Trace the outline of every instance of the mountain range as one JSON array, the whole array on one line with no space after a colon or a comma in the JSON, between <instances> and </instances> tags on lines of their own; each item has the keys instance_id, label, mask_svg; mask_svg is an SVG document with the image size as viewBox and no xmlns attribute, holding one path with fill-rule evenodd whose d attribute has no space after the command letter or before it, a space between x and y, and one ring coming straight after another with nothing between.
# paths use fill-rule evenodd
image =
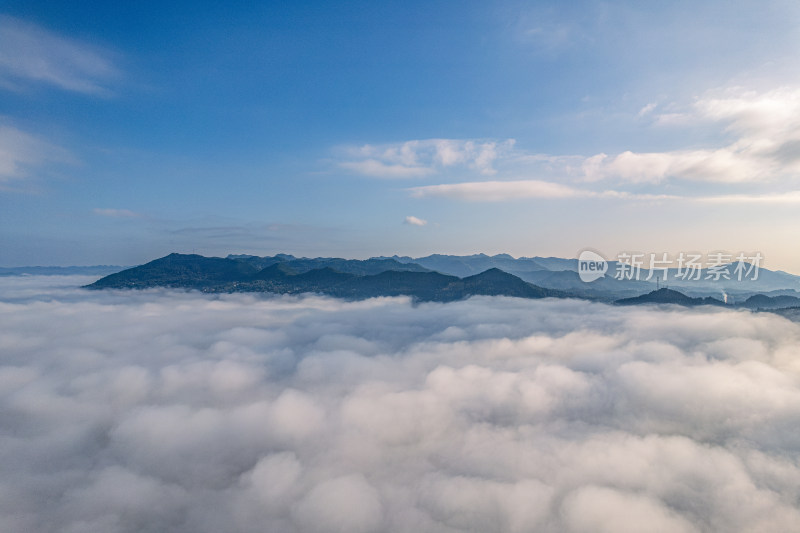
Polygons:
<instances>
[{"instance_id":1,"label":"mountain range","mask_svg":"<svg viewBox=\"0 0 800 533\"><path fill-rule=\"evenodd\" d=\"M206 292L267 292L292 294L314 292L343 298L360 299L378 296L407 295L421 301L451 301L474 295L500 295L528 298L563 297L565 293L536 286L497 268L490 268L478 274L461 278L430 270L414 263L404 263L388 258L375 258L361 261L334 258L300 259L284 255L271 257L237 256L219 258L174 253L146 264L106 276L86 287L92 289L115 288L140 289L158 287L197 289Z\"/></svg>"},{"instance_id":2,"label":"mountain range","mask_svg":"<svg viewBox=\"0 0 800 533\"><path fill-rule=\"evenodd\" d=\"M452 301L475 295L498 295L528 298L561 297L583 298L629 305L666 303L682 305L731 305L756 310L780 309L800 306L800 277L760 268L760 281L730 279L713 282L701 278L696 285L681 285L667 272L662 278L673 287L656 287L655 275L651 281L615 279L613 263L607 275L589 283L581 281L577 271L577 260L550 257L514 258L508 254L455 256L437 254L414 259L400 256L378 257L362 260L335 258L300 258L287 254L262 257L250 255L230 255L224 258L174 253L146 264L110 274L86 287L92 289L115 288L140 289L158 287L194 289L206 292L268 292L288 294L311 292L352 299L386 296L408 295L419 301ZM645 270L640 277L647 278L649 273Z\"/></svg>"},{"instance_id":3,"label":"mountain range","mask_svg":"<svg viewBox=\"0 0 800 533\"><path fill-rule=\"evenodd\" d=\"M695 297L726 297L737 302L759 293L796 294L800 289L800 276L759 267L757 279L737 279L736 263L729 263L720 268L719 279L707 269L700 269L691 276L684 276L676 267L652 273L643 267L635 279L616 279L619 261L609 261L607 274L599 279L588 283L581 280L578 274L578 260L553 257L525 257L515 258L507 254L458 256L435 254L417 258L403 256L381 257L404 263L412 263L440 272L461 277L474 274L493 267L515 275L526 281L542 287L569 292L577 296L608 301L637 296L664 286L675 288Z\"/></svg>"}]
</instances>

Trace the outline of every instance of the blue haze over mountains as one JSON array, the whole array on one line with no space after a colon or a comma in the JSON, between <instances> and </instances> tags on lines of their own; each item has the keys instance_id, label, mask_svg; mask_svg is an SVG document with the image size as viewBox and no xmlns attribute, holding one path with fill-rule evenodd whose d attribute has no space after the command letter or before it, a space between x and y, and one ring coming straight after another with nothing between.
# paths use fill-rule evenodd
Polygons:
<instances>
[{"instance_id":1,"label":"blue haze over mountains","mask_svg":"<svg viewBox=\"0 0 800 533\"><path fill-rule=\"evenodd\" d=\"M171 287L201 290L207 292L266 292L295 294L313 292L348 298L407 295L422 301L451 301L475 295L499 295L529 298L556 297L573 297L630 304L657 303L675 303L683 305L729 304L754 309L774 309L800 306L800 277L783 272L759 268L757 280L747 279L737 280L733 263L727 266L728 279L706 279L708 273L704 269L697 280L680 280L676 268L654 274L648 282L649 272L643 269L638 280L615 279L616 263L611 261L606 276L591 282L583 282L577 274L577 260L552 257L513 257L507 254L458 256L437 254L416 258L404 256L378 257L362 260L335 258L309 258L283 254L263 257L241 254L215 258L191 254L171 254L146 264L106 275L88 287L93 289Z\"/></svg>"},{"instance_id":2,"label":"blue haze over mountains","mask_svg":"<svg viewBox=\"0 0 800 533\"><path fill-rule=\"evenodd\" d=\"M603 278L587 283L582 281L577 274L579 260L553 257L512 258L509 254L457 256L434 254L426 257L416 258L392 256L396 261L407 263L412 262L433 270L458 276L472 275L490 268L498 268L519 277L528 282L552 289L566 290L586 296L611 297L617 294L638 295L656 288L658 278L660 283L679 288L687 294L701 296L719 296L722 291L732 296L777 291L792 294L800 288L800 277L781 271L773 271L762 267L758 271L758 279L736 279L735 264L730 264L724 269L729 279L722 278L718 281L707 279L708 271L704 269L699 272L699 279L681 279L677 268L667 269L665 279L663 271L654 272L651 279L649 270L642 269L638 279L620 280L614 278L617 267L617 261L609 261L608 271Z\"/></svg>"}]
</instances>

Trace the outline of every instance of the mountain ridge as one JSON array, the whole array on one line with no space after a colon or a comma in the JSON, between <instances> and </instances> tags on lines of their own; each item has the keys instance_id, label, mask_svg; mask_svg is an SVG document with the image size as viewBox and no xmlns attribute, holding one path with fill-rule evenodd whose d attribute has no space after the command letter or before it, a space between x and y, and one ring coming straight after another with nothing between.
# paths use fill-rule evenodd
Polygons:
<instances>
[{"instance_id":1,"label":"mountain ridge","mask_svg":"<svg viewBox=\"0 0 800 533\"><path fill-rule=\"evenodd\" d=\"M305 292L315 292L337 297L360 299L378 296L393 296L406 295L422 301L452 301L475 295L497 295L529 298L562 297L566 294L529 284L518 277L496 268L491 268L479 274L463 278L429 270L414 264L405 264L392 260L347 260L335 258L301 259L286 256L274 261L270 258L256 258L252 256L206 257L194 254L178 254L174 253L139 266L106 276L87 286L90 289L138 289L160 287L195 289L207 292L267 292L295 294ZM270 264L259 270L259 264ZM348 271L341 271L331 264ZM384 269L374 274L376 269Z\"/></svg>"},{"instance_id":2,"label":"mountain ridge","mask_svg":"<svg viewBox=\"0 0 800 533\"><path fill-rule=\"evenodd\" d=\"M621 299L614 302L618 305L664 304L675 304L690 307L702 305L715 305L726 306L725 302L711 297L699 298L690 297L678 291L667 288L661 288L649 293L635 297Z\"/></svg>"}]
</instances>

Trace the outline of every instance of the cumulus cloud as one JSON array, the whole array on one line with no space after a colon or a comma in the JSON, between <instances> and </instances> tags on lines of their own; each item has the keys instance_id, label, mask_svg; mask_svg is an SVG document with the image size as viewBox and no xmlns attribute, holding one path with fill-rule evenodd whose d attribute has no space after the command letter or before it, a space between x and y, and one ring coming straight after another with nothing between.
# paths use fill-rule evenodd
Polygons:
<instances>
[{"instance_id":1,"label":"cumulus cloud","mask_svg":"<svg viewBox=\"0 0 800 533\"><path fill-rule=\"evenodd\" d=\"M414 216L406 216L404 222L405 224L417 226L423 226L427 225L427 220L424 220Z\"/></svg>"},{"instance_id":2,"label":"cumulus cloud","mask_svg":"<svg viewBox=\"0 0 800 533\"><path fill-rule=\"evenodd\" d=\"M109 93L107 83L119 76L119 71L110 58L108 53L94 46L58 35L38 26L8 16L0 15L0 85L17 90L20 83L32 82L52 85L64 90L90 94L105 95Z\"/></svg>"},{"instance_id":3,"label":"cumulus cloud","mask_svg":"<svg viewBox=\"0 0 800 533\"><path fill-rule=\"evenodd\" d=\"M583 301L477 297L463 302L414 305L406 298L380 298L354 303L312 296L216 295L161 290L88 292L72 288L78 278L0 278L0 529L10 531L126 532L130 531L241 532L270 531L483 531L790 531L800 522L800 436L800 325L774 315L715 309L619 308Z\"/></svg>"},{"instance_id":4,"label":"cumulus cloud","mask_svg":"<svg viewBox=\"0 0 800 533\"><path fill-rule=\"evenodd\" d=\"M380 178L400 178L421 177L434 174L448 168L467 168L472 169L483 175L491 175L496 173L492 163L512 150L515 141L511 139L502 142L491 140L435 139L425 139L377 145L365 145L357 147L345 147L340 150L343 160L339 162L339 166L363 175Z\"/></svg>"}]
</instances>

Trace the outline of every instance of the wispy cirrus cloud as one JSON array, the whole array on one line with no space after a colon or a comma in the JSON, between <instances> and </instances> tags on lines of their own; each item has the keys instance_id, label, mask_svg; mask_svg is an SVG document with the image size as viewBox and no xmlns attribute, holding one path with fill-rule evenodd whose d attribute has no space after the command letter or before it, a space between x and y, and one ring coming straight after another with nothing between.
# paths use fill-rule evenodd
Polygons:
<instances>
[{"instance_id":1,"label":"wispy cirrus cloud","mask_svg":"<svg viewBox=\"0 0 800 533\"><path fill-rule=\"evenodd\" d=\"M768 162L759 160L730 147L713 150L695 150L664 152L638 153L627 151L613 157L601 154L588 158L584 167L586 179L591 181L606 180L614 180L633 183L657 183L673 178L695 181L703 181L727 183L739 183L768 180L776 176L770 171Z\"/></svg>"},{"instance_id":2,"label":"wispy cirrus cloud","mask_svg":"<svg viewBox=\"0 0 800 533\"><path fill-rule=\"evenodd\" d=\"M508 200L516 198L571 198L583 196L588 196L587 192L566 185L538 180L519 180L515 181L494 181L468 182L415 187L408 189L414 198L443 197L461 200L490 202Z\"/></svg>"},{"instance_id":3,"label":"wispy cirrus cloud","mask_svg":"<svg viewBox=\"0 0 800 533\"><path fill-rule=\"evenodd\" d=\"M422 198L440 197L473 202L494 202L521 199L559 199L582 198L609 198L645 200L657 200L674 199L676 196L666 195L632 193L611 190L599 191L584 189L558 183L539 180L515 180L513 181L494 181L468 182L415 187L407 189L413 197Z\"/></svg>"},{"instance_id":4,"label":"wispy cirrus cloud","mask_svg":"<svg viewBox=\"0 0 800 533\"><path fill-rule=\"evenodd\" d=\"M112 60L109 52L94 45L65 37L33 24L8 16L0 15L0 87L18 90L26 83L40 83L54 86L67 91L97 95L110 95L109 84L120 76L121 72Z\"/></svg>"},{"instance_id":5,"label":"wispy cirrus cloud","mask_svg":"<svg viewBox=\"0 0 800 533\"><path fill-rule=\"evenodd\" d=\"M779 205L800 204L800 190L779 193L761 194L731 194L712 196L707 196L698 198L699 201L710 203L729 204L770 204Z\"/></svg>"},{"instance_id":6,"label":"wispy cirrus cloud","mask_svg":"<svg viewBox=\"0 0 800 533\"><path fill-rule=\"evenodd\" d=\"M657 112L657 106L649 104L640 111L640 116L652 116L655 126L695 127L701 124L717 124L720 129L720 136L729 140L720 142L719 146L668 151L639 152L625 151L615 156L609 156L603 153L587 158L582 166L585 178L590 181L609 180L638 183L656 183L671 179L727 183L755 183L772 182L794 177L800 172L800 88L786 87L760 92L733 87L708 92L682 111Z\"/></svg>"},{"instance_id":7,"label":"wispy cirrus cloud","mask_svg":"<svg viewBox=\"0 0 800 533\"><path fill-rule=\"evenodd\" d=\"M48 141L41 137L31 134L9 125L0 124L0 189L11 182L24 180L30 178L35 170L53 163L60 164L74 164L77 160L69 151Z\"/></svg>"},{"instance_id":8,"label":"wispy cirrus cloud","mask_svg":"<svg viewBox=\"0 0 800 533\"><path fill-rule=\"evenodd\" d=\"M362 175L379 178L411 178L429 176L450 168L465 168L473 170L482 175L492 175L497 172L492 163L508 154L513 148L515 141L511 139L505 141L464 139L427 139L423 140L413 140L397 143L345 147L340 149L341 157L338 166Z\"/></svg>"},{"instance_id":9,"label":"wispy cirrus cloud","mask_svg":"<svg viewBox=\"0 0 800 533\"><path fill-rule=\"evenodd\" d=\"M411 178L422 177L433 174L435 171L433 168L416 165L407 165L400 163L388 163L373 158L357 161L349 161L341 162L340 166L345 169L350 170L362 175L383 178Z\"/></svg>"},{"instance_id":10,"label":"wispy cirrus cloud","mask_svg":"<svg viewBox=\"0 0 800 533\"><path fill-rule=\"evenodd\" d=\"M406 216L404 222L405 224L409 225L420 226L424 226L428 224L427 220L421 219L417 217L413 216Z\"/></svg>"},{"instance_id":11,"label":"wispy cirrus cloud","mask_svg":"<svg viewBox=\"0 0 800 533\"><path fill-rule=\"evenodd\" d=\"M495 202L538 199L576 199L587 198L641 201L681 201L720 204L766 204L785 205L800 204L800 190L759 194L755 193L741 194L698 195L694 196L669 194L643 193L609 189L599 191L552 182L537 180L516 180L512 181L495 181L467 182L414 187L407 189L411 196L417 198L445 198L453 200L472 202Z\"/></svg>"},{"instance_id":12,"label":"wispy cirrus cloud","mask_svg":"<svg viewBox=\"0 0 800 533\"><path fill-rule=\"evenodd\" d=\"M135 212L127 209L103 208L93 208L93 213L97 215L102 216L114 218L140 218L144 216L140 213Z\"/></svg>"}]
</instances>

